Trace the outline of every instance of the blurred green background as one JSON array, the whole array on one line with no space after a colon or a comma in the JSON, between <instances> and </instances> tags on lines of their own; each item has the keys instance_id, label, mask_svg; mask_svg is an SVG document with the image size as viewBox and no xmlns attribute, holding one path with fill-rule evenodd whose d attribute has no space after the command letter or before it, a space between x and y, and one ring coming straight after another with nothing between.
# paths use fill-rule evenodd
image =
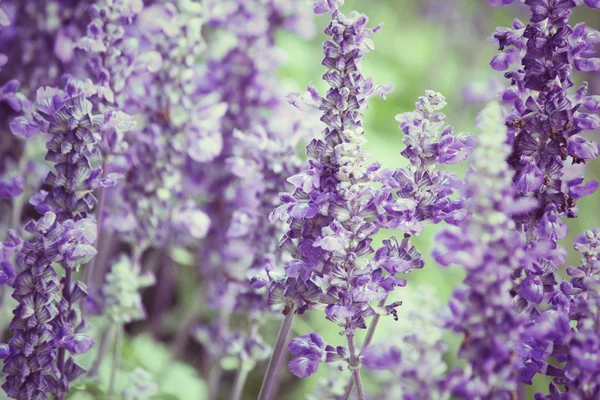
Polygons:
<instances>
[{"instance_id":1,"label":"blurred green background","mask_svg":"<svg viewBox=\"0 0 600 400\"><path fill-rule=\"evenodd\" d=\"M489 41L496 26L509 26L515 17L527 21L527 10L520 3L498 9L491 8L486 0L345 0L344 13L355 10L368 15L371 27L383 23L383 29L373 37L376 49L368 55L363 64L364 75L373 78L375 83L393 83L396 89L385 101L375 98L370 101L366 117L367 148L373 158L388 168L405 166L406 162L399 154L403 147L401 133L394 118L397 114L413 110L416 99L429 89L445 94L448 105L444 111L447 116L447 122L457 130L474 132L473 119L486 102L465 102L464 90L470 86L492 95L498 92L490 82L504 83L502 73L491 69L489 62L498 51ZM424 255L427 262L425 268L414 272L409 279L410 289L399 290L398 298L408 307L434 307L444 304L464 275L458 268L442 268L435 264L429 255L435 244L434 236L439 226L427 226L423 234L413 240L417 247ZM315 18L319 28L317 37L307 42L288 34L280 34L277 43L289 53L289 61L280 74L289 90L302 91L309 82L318 87L323 94L326 89L320 78L325 69L319 64L322 57L321 44L327 38L322 32L329 21L328 15ZM569 250L568 265L578 264L578 256L572 249L573 238L585 230L599 226L598 193L580 201L579 218L568 221L571 233L563 243ZM306 334L311 331L319 331L330 344L343 344L338 332L339 328L325 319L318 311L296 321L295 334ZM316 375L301 381L295 379L286 370L287 383L280 399L299 399L312 392L320 377L325 377L330 372L322 366ZM393 320L380 326L374 340L393 340L403 323L402 319L394 324ZM436 299L423 305L411 304L411 292L425 290L424 286L433 286ZM596 29L600 29L600 17L582 6L574 15L573 21L583 21ZM579 73L574 77L577 84L585 80L590 83L591 93L599 93L600 77L588 76ZM588 179L600 179L600 159L588 166L586 173ZM527 398L532 398L533 390L547 391L547 380L542 378L536 381ZM456 351L459 338L447 337L451 344L451 353ZM379 234L379 240L386 238L387 231ZM261 385L259 376L252 384ZM456 172L464 173L466 164ZM447 360L450 364L455 362L450 355Z\"/></svg>"}]
</instances>

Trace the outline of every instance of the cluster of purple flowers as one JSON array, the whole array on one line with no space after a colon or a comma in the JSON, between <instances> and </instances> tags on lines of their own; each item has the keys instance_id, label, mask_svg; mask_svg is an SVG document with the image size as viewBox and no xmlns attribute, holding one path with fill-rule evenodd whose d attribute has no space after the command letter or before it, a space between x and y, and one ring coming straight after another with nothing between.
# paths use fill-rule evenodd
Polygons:
<instances>
[{"instance_id":1,"label":"cluster of purple flowers","mask_svg":"<svg viewBox=\"0 0 600 400\"><path fill-rule=\"evenodd\" d=\"M399 115L406 148L401 154L410 161L410 167L394 170L379 171L381 165L368 162L368 154L360 148L364 143L363 115L368 98L377 95L384 96L393 88L375 85L360 73L360 63L373 46L370 36L381 28L366 29L367 17L354 12L345 17L338 9L339 4L315 2L315 13L331 13L333 19L324 32L332 38L324 43L325 58L322 63L328 70L322 77L331 86L323 99L311 85L305 94L291 94L288 100L298 108L314 107L322 111L321 120L326 126L321 138L313 139L306 148L310 167L288 179L297 188L292 194L284 193L281 197L284 204L273 211L272 218L287 220L289 228L280 245L294 257L285 264L285 275L268 270L268 281L257 281L256 286L268 285L270 303L282 307L285 317L277 344L285 340L292 316L310 310L325 307L326 318L341 327L347 340L347 346L328 346L316 332L292 340L287 348L297 356L289 364L292 372L301 378L314 374L321 362L341 363L340 368L352 370L353 379L347 390L356 384L359 399L365 396L360 371L364 356L355 344L356 329L367 329L367 318L373 317L367 337L371 337L381 315L391 315L396 319L399 302L386 303L389 293L407 283L396 274L405 274L424 265L421 254L410 244L409 238L422 231L424 223L445 221L454 224L465 216L461 199L451 198L453 191L461 183L453 174L432 170L435 163L453 164L464 160L474 148L474 139L468 134L453 135L451 126L442 130L445 117L439 110L446 105L444 97L432 90L418 100L416 111ZM372 247L373 236L382 228L400 230L404 236L401 242L394 237L384 241L383 246L376 251ZM272 397L271 381L267 375L260 398ZM278 365L277 350L271 359L271 365ZM368 352L370 338L363 345ZM372 260L365 257L374 253Z\"/></svg>"},{"instance_id":2,"label":"cluster of purple flowers","mask_svg":"<svg viewBox=\"0 0 600 400\"><path fill-rule=\"evenodd\" d=\"M307 0L314 13L330 15L323 50L325 96L310 84L305 92L284 95L277 74L285 59L275 41L280 30L308 40L315 32L310 7L298 1L274 0L33 0L4 0L0 5L0 112L4 122L0 127L0 304L13 310L6 343L0 344L4 393L15 400L65 399L89 381L96 385L105 359L112 359L106 398L146 399L160 394L168 367L158 376L139 367L131 370L129 387L116 389L125 334L136 334L146 318L155 340L169 342L172 359L193 360L194 355L184 353L191 335L202 345L209 400L218 400L229 377L225 369L235 369L230 397L241 400L251 372L269 358L258 399L270 400L276 397L282 362L290 352L289 371L298 378L313 376L324 363L330 373L311 398L444 399L515 399L540 375L552 377L548 394L536 393L536 400L594 400L600 398L600 230L588 230L574 241L581 264L566 268L567 278L560 279L567 252L560 242L569 235L565 219L577 217L579 200L597 191L599 182L584 180L582 166L598 157L600 148L587 132L600 128L600 96L589 94L587 82L571 92L577 72L600 72L600 61L595 52L600 33L584 24L570 25L574 7L600 8L598 0L523 0L530 12L528 24L515 19L511 28L497 28L491 40L502 52L491 59L492 70L503 71L508 84L474 121L481 134L455 133L442 111L447 104L444 95L428 89L417 101L414 110L396 116L402 136L404 167L391 169L369 159L365 116L371 97L386 97L394 86L374 84L360 69L382 26L369 27L366 14L340 12L345 0ZM405 290L410 272L424 268L426 259L413 241L430 224L446 225L436 236L432 256L441 266L460 265L466 275L446 306L437 311L431 288L414 282ZM331 345L322 332L306 331L288 341L296 316L321 313L344 340ZM448 365L443 330L459 335L462 367ZM191 308L173 292L191 276L197 279ZM262 329L279 317L282 324L272 349ZM381 338L381 325L404 324L393 341ZM464 179L445 166L466 162L468 170ZM163 318L171 308L185 309L180 322ZM514 0L488 0L493 8L512 4ZM298 145L306 143L306 160L296 154ZM365 377L379 383L379 391L367 386Z\"/></svg>"}]
</instances>

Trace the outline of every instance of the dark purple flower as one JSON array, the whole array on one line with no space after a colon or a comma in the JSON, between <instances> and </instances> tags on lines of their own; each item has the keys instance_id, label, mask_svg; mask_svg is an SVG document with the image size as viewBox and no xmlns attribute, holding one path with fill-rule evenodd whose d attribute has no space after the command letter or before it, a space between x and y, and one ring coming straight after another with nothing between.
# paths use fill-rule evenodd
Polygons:
<instances>
[{"instance_id":1,"label":"dark purple flower","mask_svg":"<svg viewBox=\"0 0 600 400\"><path fill-rule=\"evenodd\" d=\"M64 348L68 350L72 354L83 354L87 352L95 343L94 339L87 335L81 334L74 334L76 335L71 335L62 339L61 344Z\"/></svg>"},{"instance_id":2,"label":"dark purple flower","mask_svg":"<svg viewBox=\"0 0 600 400\"><path fill-rule=\"evenodd\" d=\"M519 288L519 294L525 299L536 304L540 304L543 299L544 295L543 285L541 280L539 276L535 275L531 275L526 278L520 283Z\"/></svg>"},{"instance_id":3,"label":"dark purple flower","mask_svg":"<svg viewBox=\"0 0 600 400\"><path fill-rule=\"evenodd\" d=\"M312 334L297 337L291 340L288 346L288 349L290 353L297 355L289 364L290 371L300 378L305 378L315 373L317 370L320 363L325 361L326 349L327 345L318 333L313 332Z\"/></svg>"}]
</instances>

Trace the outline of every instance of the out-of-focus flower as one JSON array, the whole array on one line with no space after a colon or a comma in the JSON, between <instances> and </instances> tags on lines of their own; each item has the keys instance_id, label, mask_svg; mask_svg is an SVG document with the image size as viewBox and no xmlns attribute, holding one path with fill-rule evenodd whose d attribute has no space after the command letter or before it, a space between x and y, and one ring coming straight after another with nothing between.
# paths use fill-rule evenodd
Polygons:
<instances>
[{"instance_id":1,"label":"out-of-focus flower","mask_svg":"<svg viewBox=\"0 0 600 400\"><path fill-rule=\"evenodd\" d=\"M439 312L440 302L437 297L435 287L426 285L409 285L401 294L394 297L403 299L402 307L398 311L398 318L403 322L397 324L392 321L381 321L378 331L375 335L375 342L380 351L376 353L383 357L383 368L393 373L377 373L373 376L380 384L379 392L376 398L390 400L399 398L407 400L426 399L446 399L450 396L443 383L448 367L443 358L448 346L443 339L444 333L443 322L440 318ZM370 368L367 361L365 367ZM388 336L391 331L394 335Z\"/></svg>"},{"instance_id":2,"label":"out-of-focus flower","mask_svg":"<svg viewBox=\"0 0 600 400\"><path fill-rule=\"evenodd\" d=\"M209 283L206 295L210 307L221 310L221 316L200 329L209 342L204 342L216 359L233 356L232 351L240 349L239 361L245 365L254 365L259 359L251 360L253 356L264 358L263 352L247 349L262 349L258 335L231 329L229 315L243 316L252 325L261 325L272 312L264 290L257 291L258 286L249 279L284 260L276 244L283 228L282 223L272 224L264 217L276 206L278 193L289 188L287 178L299 171L301 162L295 150L300 139L309 135L297 112L283 101L284 97L280 90L277 72L284 62L285 53L275 47L275 33L281 30L289 31L301 37L311 37L314 31L309 8L301 1L284 1L278 0L256 1L227 0L207 3L206 14L209 24L216 28L216 35L231 34L231 44L223 51L211 55L200 92L217 94L226 107L221 118L222 148L210 163L197 165L192 180L208 196L205 211L213 220L200 252L199 270ZM232 340L245 344L233 347L228 345Z\"/></svg>"},{"instance_id":3,"label":"out-of-focus flower","mask_svg":"<svg viewBox=\"0 0 600 400\"><path fill-rule=\"evenodd\" d=\"M457 228L444 230L437 235L433 257L442 265L458 264L466 268L465 286L457 289L449 305L449 315L446 324L454 330L465 335L458 355L467 360L468 368L449 374L446 384L453 395L461 398L474 399L489 396L504 397L516 389L519 360L516 353L524 332L525 319L514 306L510 292L512 285L511 273L524 262L527 255L522 249L522 238L515 230L515 223L509 218L512 213L525 211L513 201L512 175L505 158L510 154L510 147L505 141L505 129L499 104L492 103L479 115L479 145L474 154L466 180L466 185L463 195L466 200L465 205L470 214L458 224Z\"/></svg>"}]
</instances>

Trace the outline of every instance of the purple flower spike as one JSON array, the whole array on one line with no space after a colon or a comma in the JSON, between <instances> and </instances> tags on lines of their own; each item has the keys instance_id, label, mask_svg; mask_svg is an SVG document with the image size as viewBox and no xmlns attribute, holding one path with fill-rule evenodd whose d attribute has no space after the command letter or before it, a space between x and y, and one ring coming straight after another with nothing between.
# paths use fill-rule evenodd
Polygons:
<instances>
[{"instance_id":1,"label":"purple flower spike","mask_svg":"<svg viewBox=\"0 0 600 400\"><path fill-rule=\"evenodd\" d=\"M503 53L497 57L510 61L501 68L492 67L508 71L504 75L510 82L510 88L500 94L514 106L505 121L508 128L508 141L513 147L508 159L509 165L514 169L513 186L519 204L527 206L510 213L518 231L524 232L524 239L530 251L530 261L513 272L515 302L518 309L533 320L530 329L537 324L538 316L544 308L544 301L554 302L557 307L568 302L565 292L558 287L554 273L562 261L557 255L564 252L557 242L567 237L569 229L564 219L577 217L579 199L593 193L599 185L596 181L584 182L584 177L571 174L568 164L583 164L598 157L598 144L581 134L587 130L594 130L600 126L600 118L595 113L599 109L597 96L589 94L586 82L572 94L568 92L573 86L573 71L599 71L595 47L600 41L600 33L584 24L570 25L571 11L583 1L565 0L526 0L525 4L531 11L528 26L515 19L512 28L498 28L494 35L494 42ZM531 375L543 370L544 355L526 355L528 381ZM551 339L539 339L547 344Z\"/></svg>"},{"instance_id":2,"label":"purple flower spike","mask_svg":"<svg viewBox=\"0 0 600 400\"><path fill-rule=\"evenodd\" d=\"M10 327L14 337L9 341L10 356L5 359L3 371L8 375L3 388L11 398L45 398L49 393L60 399L68 393L71 383L86 371L65 353L67 349L73 356L84 352L93 344L93 339L79 335L88 328L75 303L87 295L85 284L72 281L73 272L92 259L97 252L93 245L97 237L96 222L92 216L97 201L92 190L99 186L101 156L100 141L104 116L93 114L94 105L90 99L97 91L87 82L68 80L63 89L44 87L38 89L35 110L29 116L17 119L19 127L25 126L24 132L39 131L48 135L46 159L55 165L43 181L51 190L33 198L32 204L44 216L27 224L24 229L33 235L33 239L23 244L17 257L21 272L14 278L7 275L7 282L14 287L13 296L19 303ZM60 280L53 266L56 262L64 271L64 278ZM23 133L19 128L16 133Z\"/></svg>"},{"instance_id":3,"label":"purple flower spike","mask_svg":"<svg viewBox=\"0 0 600 400\"><path fill-rule=\"evenodd\" d=\"M325 57L322 63L328 70L322 77L331 86L324 98L310 85L306 93L288 95L289 102L301 110L316 108L322 112L321 120L327 127L320 138L312 140L306 149L309 160L308 169L288 179L296 188L292 194L286 193L279 195L284 204L272 212L271 221L286 220L291 228L280 244L295 258L285 264L285 276L269 275L271 282L267 285L272 301L282 305L284 314L294 311L301 313L325 304L325 317L344 330L348 344L348 354L342 351L335 353L322 346L310 346L300 341L293 342L289 349L300 355L289 364L293 373L302 378L313 374L321 362L341 362L340 368L351 370L360 398L365 395L360 376L361 357L355 342L356 329L366 329L370 316L374 330L380 317L390 315L397 321L397 308L402 302L387 302L389 293L406 285L406 280L397 277L424 266L423 258L410 242L410 237L422 232L424 224L445 221L455 224L467 216L461 199L451 195L461 186L461 180L451 173L435 171L435 163L455 164L465 160L475 148L476 140L472 135L464 133L455 135L451 127L444 127L444 114L440 111L447 103L441 94L428 90L417 102L415 111L397 115L406 148L400 153L412 164L406 168L380 171L379 163L369 164L368 155L361 149L364 142L363 113L371 96L383 96L392 89L386 85L375 85L360 73L360 62L373 47L370 37L380 28L366 29L367 17L354 12L346 16L334 10L331 22L324 32L332 38L323 44ZM370 261L367 256L375 251L372 247L372 237L382 228L396 229L403 233L402 241L393 238L386 240ZM397 364L400 354L392 350L387 363L374 355L369 359L373 368L388 369ZM320 304L313 303L315 293ZM308 291L304 296L298 290ZM319 294L320 285L325 291ZM264 285L256 279L256 285Z\"/></svg>"},{"instance_id":4,"label":"purple flower spike","mask_svg":"<svg viewBox=\"0 0 600 400\"><path fill-rule=\"evenodd\" d=\"M459 351L459 356L468 360L469 368L451 373L447 380L446 385L453 395L463 398L506 397L516 388L518 378L517 369L519 362L516 352L523 334L526 320L514 306L510 290L512 286L511 273L527 260L524 252L518 250L521 246L521 237L514 229L514 222L510 219L508 210L513 209L512 173L505 160L511 149L506 143L501 111L499 104L490 104L478 117L480 130L479 147L475 150L467 177L463 195L467 199L465 206L471 213L458 224L456 229L443 231L437 236L434 258L443 265L454 263L464 266L467 270L465 285L456 291L450 303L450 315L446 322L447 326L466 335ZM527 295L537 301L540 296L539 281L522 286Z\"/></svg>"},{"instance_id":5,"label":"purple flower spike","mask_svg":"<svg viewBox=\"0 0 600 400\"><path fill-rule=\"evenodd\" d=\"M600 118L594 113L598 108L597 96L587 96L587 84L580 87L572 101L567 90L573 86L572 73L574 67L581 70L590 70L596 59L591 57L596 53L594 47L600 40L600 33L582 24L571 28L569 21L573 8L578 4L573 0L550 1L544 0L528 0L524 3L531 8L531 24L526 26L517 20L512 29L498 28L494 36L494 41L503 52L502 58L510 61L499 68L493 65L495 69L507 70L513 64L521 63L520 68L510 69L504 76L510 79L512 92L520 94L512 99L515 109L507 118L510 140L515 144L509 162L516 172L514 179L515 187L522 198L533 198L538 200L539 208L514 216L515 221L524 229L531 232L535 230L546 240L556 241L565 236L564 225L556 219L576 217L577 201L564 189L574 185L565 175L565 164L570 161L574 163L584 163L598 156L598 145L580 135L582 131L596 129L600 124ZM593 113L580 112L580 104ZM557 228L556 232L547 231L553 227ZM548 31L552 32L551 38L546 35Z\"/></svg>"},{"instance_id":6,"label":"purple flower spike","mask_svg":"<svg viewBox=\"0 0 600 400\"><path fill-rule=\"evenodd\" d=\"M537 394L535 398L549 400L570 398L593 400L600 392L600 341L597 334L600 324L598 317L600 310L600 229L588 230L574 241L574 249L583 255L579 266L567 268L567 274L571 277L571 281L563 281L560 285L560 290L555 292L552 304L554 308L544 314L556 316L552 320L546 316L547 326L537 330L545 335L539 339L532 345L530 341L527 346L535 351L530 351L529 365L536 365L535 370L553 377L554 381L550 386L549 395ZM560 365L549 364L548 355L560 361ZM558 385L564 386L565 392L561 393ZM576 325L576 329L571 329L570 323Z\"/></svg>"}]
</instances>

